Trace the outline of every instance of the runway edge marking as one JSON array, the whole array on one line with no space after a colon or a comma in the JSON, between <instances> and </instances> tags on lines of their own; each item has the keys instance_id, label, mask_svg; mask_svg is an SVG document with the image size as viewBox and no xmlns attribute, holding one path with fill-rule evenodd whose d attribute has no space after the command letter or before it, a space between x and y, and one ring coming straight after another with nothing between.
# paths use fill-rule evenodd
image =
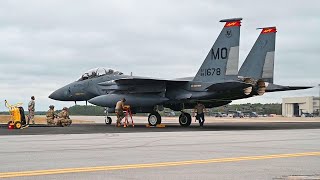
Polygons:
<instances>
[{"instance_id":1,"label":"runway edge marking","mask_svg":"<svg viewBox=\"0 0 320 180\"><path fill-rule=\"evenodd\" d=\"M91 167L73 168L53 169L43 170L23 171L17 172L4 172L0 173L0 178L6 178L19 177L30 176L51 175L58 174L75 173L88 172L103 171L118 170L135 169L164 167L190 165L203 164L215 163L234 162L256 160L274 159L283 158L305 157L306 156L320 156L320 152L302 152L304 153L282 154L263 155L257 156L249 156L239 157L225 158L221 158L202 160L190 160L186 161L166 162L157 163L139 164L120 165Z\"/></svg>"}]
</instances>

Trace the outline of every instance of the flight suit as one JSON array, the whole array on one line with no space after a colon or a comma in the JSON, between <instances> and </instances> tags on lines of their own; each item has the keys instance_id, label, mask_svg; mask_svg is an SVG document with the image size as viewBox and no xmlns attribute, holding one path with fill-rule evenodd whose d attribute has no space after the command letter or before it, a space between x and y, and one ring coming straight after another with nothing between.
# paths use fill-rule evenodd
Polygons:
<instances>
[{"instance_id":1,"label":"flight suit","mask_svg":"<svg viewBox=\"0 0 320 180\"><path fill-rule=\"evenodd\" d=\"M64 109L64 110L61 111L58 116L59 117L57 121L57 125L60 126L64 127L66 126L70 126L72 123L72 121L69 116L69 112L68 111Z\"/></svg>"},{"instance_id":2,"label":"flight suit","mask_svg":"<svg viewBox=\"0 0 320 180\"><path fill-rule=\"evenodd\" d=\"M54 118L58 116L57 115L53 109L49 109L46 114L47 122L48 125L56 125L55 121L54 123Z\"/></svg>"},{"instance_id":3,"label":"flight suit","mask_svg":"<svg viewBox=\"0 0 320 180\"><path fill-rule=\"evenodd\" d=\"M29 110L28 120L27 124L29 124L30 120L32 120L32 123L35 124L34 120L35 108L35 101L33 100L31 100L28 105L28 112Z\"/></svg>"},{"instance_id":4,"label":"flight suit","mask_svg":"<svg viewBox=\"0 0 320 180\"><path fill-rule=\"evenodd\" d=\"M199 120L199 123L202 128L203 125L205 120L204 117L204 111L205 107L204 105L199 103L199 104L196 105L195 108L194 108L197 114L196 117L197 120Z\"/></svg>"},{"instance_id":5,"label":"flight suit","mask_svg":"<svg viewBox=\"0 0 320 180\"><path fill-rule=\"evenodd\" d=\"M117 121L116 126L120 126L121 125L121 121L125 116L124 112L123 111L124 103L121 99L120 101L118 101L115 108L115 112L117 116Z\"/></svg>"}]
</instances>

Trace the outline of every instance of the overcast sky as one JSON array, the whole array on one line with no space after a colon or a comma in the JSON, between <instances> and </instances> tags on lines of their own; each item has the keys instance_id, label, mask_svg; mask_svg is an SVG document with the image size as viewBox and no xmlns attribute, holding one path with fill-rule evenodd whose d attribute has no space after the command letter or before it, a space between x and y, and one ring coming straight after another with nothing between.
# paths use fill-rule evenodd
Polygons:
<instances>
[{"instance_id":1,"label":"overcast sky","mask_svg":"<svg viewBox=\"0 0 320 180\"><path fill-rule=\"evenodd\" d=\"M317 86L320 82L320 43L319 39L320 21L319 1L303 1L299 0L283 1L270 0L266 1L237 0L221 1L207 0L195 1L161 0L157 1L147 0L132 1L118 0L68 0L30 0L26 1L2 0L0 4L0 60L1 64L0 75L0 111L6 110L4 103L4 98L12 103L23 102L26 107L31 95L36 96L36 110L47 110L49 105L54 104L58 110L64 106L70 106L74 104L56 101L48 99L49 94L60 87L77 79L84 72L89 69L102 66L112 68L128 74L153 77L170 78L176 78L188 76L194 76L221 30L224 24L218 23L220 19L236 17L242 17L240 45L240 66L244 60L260 32L255 28L269 26L277 26L278 30L276 42L275 69L275 84ZM281 97L304 96L318 96L319 88L313 88L308 90L274 93L235 102L236 103L262 103L281 102Z\"/></svg>"}]
</instances>

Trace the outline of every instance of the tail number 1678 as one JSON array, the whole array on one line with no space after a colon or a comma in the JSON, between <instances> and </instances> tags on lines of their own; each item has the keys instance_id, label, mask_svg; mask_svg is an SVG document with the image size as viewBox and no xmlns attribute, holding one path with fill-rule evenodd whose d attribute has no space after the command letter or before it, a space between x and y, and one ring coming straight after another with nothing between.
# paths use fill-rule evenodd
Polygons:
<instances>
[{"instance_id":1,"label":"tail number 1678","mask_svg":"<svg viewBox=\"0 0 320 180\"><path fill-rule=\"evenodd\" d=\"M200 73L201 71L201 74L199 75L204 76L208 76L221 75L221 69L219 68L207 68L205 69L201 69Z\"/></svg>"}]
</instances>

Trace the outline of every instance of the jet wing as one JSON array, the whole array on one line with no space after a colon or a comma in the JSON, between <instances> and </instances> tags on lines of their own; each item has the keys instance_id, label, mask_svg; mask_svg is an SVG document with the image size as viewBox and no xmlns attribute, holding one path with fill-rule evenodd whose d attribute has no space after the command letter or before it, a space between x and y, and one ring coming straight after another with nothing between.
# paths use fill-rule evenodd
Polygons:
<instances>
[{"instance_id":1,"label":"jet wing","mask_svg":"<svg viewBox=\"0 0 320 180\"><path fill-rule=\"evenodd\" d=\"M176 80L160 79L153 78L137 77L127 77L129 78L124 78L118 79L114 81L115 83L123 85L126 84L126 85L133 84L148 84L161 83L168 82L181 83L185 83L189 81L185 80Z\"/></svg>"},{"instance_id":2,"label":"jet wing","mask_svg":"<svg viewBox=\"0 0 320 180\"><path fill-rule=\"evenodd\" d=\"M266 89L266 92L274 92L281 91L296 90L300 90L305 89L312 88L314 87L308 86L284 86L275 84L269 83Z\"/></svg>"},{"instance_id":3,"label":"jet wing","mask_svg":"<svg viewBox=\"0 0 320 180\"><path fill-rule=\"evenodd\" d=\"M252 86L253 85L244 82L238 81L231 81L227 82L229 81L225 82L217 83L210 85L212 86L207 87L207 89L209 92L212 91L218 91L233 90L237 89L242 90L248 87Z\"/></svg>"},{"instance_id":4,"label":"jet wing","mask_svg":"<svg viewBox=\"0 0 320 180\"><path fill-rule=\"evenodd\" d=\"M157 79L141 77L127 77L129 78L124 78L108 81L98 83L98 85L102 86L103 89L108 90L124 91L129 91L133 93L153 93L164 92L166 88L166 83L174 83L176 84L189 82L187 81L175 80Z\"/></svg>"}]
</instances>

